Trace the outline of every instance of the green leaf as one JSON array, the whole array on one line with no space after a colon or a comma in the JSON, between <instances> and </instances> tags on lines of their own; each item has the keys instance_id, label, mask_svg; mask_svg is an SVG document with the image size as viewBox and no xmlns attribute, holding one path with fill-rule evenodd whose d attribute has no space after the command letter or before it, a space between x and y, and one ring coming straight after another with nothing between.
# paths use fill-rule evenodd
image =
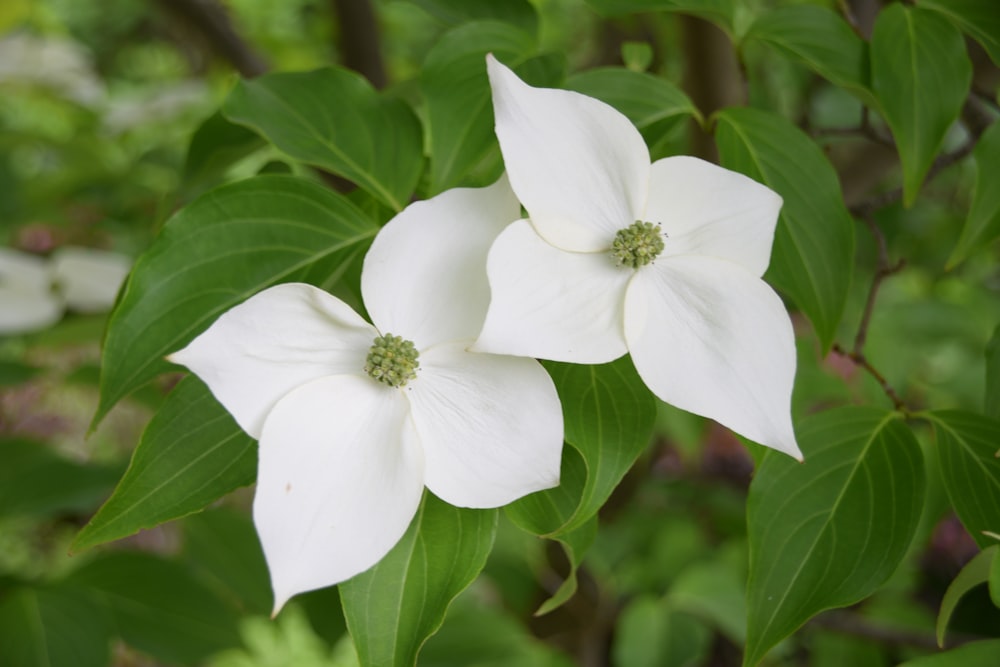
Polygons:
<instances>
[{"instance_id":1,"label":"green leaf","mask_svg":"<svg viewBox=\"0 0 1000 667\"><path fill-rule=\"evenodd\" d=\"M945 15L967 34L979 42L988 53L995 65L1000 66L1000 17L995 0L919 0L918 5Z\"/></svg>"},{"instance_id":2,"label":"green leaf","mask_svg":"<svg viewBox=\"0 0 1000 667\"><path fill-rule=\"evenodd\" d=\"M95 425L117 401L171 367L163 357L183 347L225 311L267 287L283 282L304 281L328 288L371 241L378 227L344 197L311 182L285 176L263 176L220 187L196 199L167 222L157 241L137 261L109 321L104 345L100 403L94 419Z\"/></svg>"},{"instance_id":3,"label":"green leaf","mask_svg":"<svg viewBox=\"0 0 1000 667\"><path fill-rule=\"evenodd\" d=\"M684 569L670 587L666 597L673 608L700 618L714 625L734 644L741 645L746 642L746 615L745 572L738 572L732 564L721 560L715 560L708 562L699 562Z\"/></svg>"},{"instance_id":4,"label":"green leaf","mask_svg":"<svg viewBox=\"0 0 1000 667\"><path fill-rule=\"evenodd\" d=\"M806 461L800 464L789 457L774 453L768 454L751 484L747 507L750 556L748 592L748 637L743 665L757 665L769 649L821 610L853 604L874 592L897 568L912 541L922 509L925 478L920 447L911 433L895 416L872 408L849 407L831 410L808 417L799 424L798 437Z\"/></svg>"},{"instance_id":5,"label":"green leaf","mask_svg":"<svg viewBox=\"0 0 1000 667\"><path fill-rule=\"evenodd\" d=\"M972 642L946 652L917 658L901 664L897 667L996 667L997 657L1000 653L1000 639Z\"/></svg>"},{"instance_id":6,"label":"green leaf","mask_svg":"<svg viewBox=\"0 0 1000 667\"><path fill-rule=\"evenodd\" d=\"M874 26L871 43L872 87L897 144L903 168L904 206L912 204L929 169L941 147L948 129L957 118L968 93L972 73L962 34L946 20L933 12L907 7L896 2L880 12Z\"/></svg>"},{"instance_id":7,"label":"green leaf","mask_svg":"<svg viewBox=\"0 0 1000 667\"><path fill-rule=\"evenodd\" d=\"M586 0L588 4L600 13L609 16L661 10L681 13L699 17L711 21L731 35L735 34L736 12L736 0Z\"/></svg>"},{"instance_id":8,"label":"green leaf","mask_svg":"<svg viewBox=\"0 0 1000 667\"><path fill-rule=\"evenodd\" d=\"M660 667L666 665L673 667L695 666L704 664L710 650L711 634L708 628L695 618L671 608L661 599L645 596L634 599L625 607L616 625L612 648L612 655L616 665L632 667Z\"/></svg>"},{"instance_id":9,"label":"green leaf","mask_svg":"<svg viewBox=\"0 0 1000 667\"><path fill-rule=\"evenodd\" d=\"M575 594L578 584L576 574L579 566L596 536L597 526L596 516L591 516L583 523L566 531L561 530L577 512L587 480L587 466L579 452L574 447L564 446L561 465L561 479L558 487L528 495L506 506L505 513L517 526L532 534L552 539L559 542L569 563L569 571L555 593L541 604L535 612L536 616L546 614L562 605Z\"/></svg>"},{"instance_id":10,"label":"green leaf","mask_svg":"<svg viewBox=\"0 0 1000 667\"><path fill-rule=\"evenodd\" d=\"M0 360L0 387L9 387L23 384L35 378L41 373L41 369L35 366L18 361L6 360Z\"/></svg>"},{"instance_id":11,"label":"green leaf","mask_svg":"<svg viewBox=\"0 0 1000 667\"><path fill-rule=\"evenodd\" d=\"M996 556L1000 551L1000 546L994 545L983 550L965 565L948 587L943 597L936 624L936 637L938 646L944 647L947 627L956 607L964 595L974 588L988 581L992 564L996 560Z\"/></svg>"},{"instance_id":12,"label":"green leaf","mask_svg":"<svg viewBox=\"0 0 1000 667\"><path fill-rule=\"evenodd\" d=\"M986 358L986 387L983 412L989 418L1000 420L1000 326L997 326L986 348L985 354Z\"/></svg>"},{"instance_id":13,"label":"green leaf","mask_svg":"<svg viewBox=\"0 0 1000 667\"><path fill-rule=\"evenodd\" d=\"M271 74L238 83L223 106L223 113L231 121L250 127L293 158L330 171L350 180L395 211L402 210L416 186L423 164L421 127L415 115L403 101L376 92L363 76L345 69L332 67L309 72L288 72Z\"/></svg>"},{"instance_id":14,"label":"green leaf","mask_svg":"<svg viewBox=\"0 0 1000 667\"><path fill-rule=\"evenodd\" d=\"M128 469L110 498L77 536L73 544L74 551L80 551L198 511L234 489L251 484L256 476L256 442L245 434L199 379L192 376L183 380L169 396L147 427L134 453Z\"/></svg>"},{"instance_id":15,"label":"green leaf","mask_svg":"<svg viewBox=\"0 0 1000 667\"><path fill-rule=\"evenodd\" d=\"M976 180L970 210L958 242L947 263L947 268L952 268L964 260L974 252L996 240L1000 235L1000 188L996 187L996 174L1000 172L1000 123L993 123L979 139L972 154L976 165Z\"/></svg>"},{"instance_id":16,"label":"green leaf","mask_svg":"<svg viewBox=\"0 0 1000 667\"><path fill-rule=\"evenodd\" d=\"M988 584L991 600L996 607L1000 610L1000 550L995 555L991 563L988 578ZM997 547L995 545L991 549Z\"/></svg>"},{"instance_id":17,"label":"green leaf","mask_svg":"<svg viewBox=\"0 0 1000 667\"><path fill-rule=\"evenodd\" d=\"M16 515L41 516L70 511L89 513L111 490L120 472L120 468L89 464L80 464L66 459L43 443L20 439L0 439L0 511L0 517Z\"/></svg>"},{"instance_id":18,"label":"green leaf","mask_svg":"<svg viewBox=\"0 0 1000 667\"><path fill-rule=\"evenodd\" d=\"M716 138L723 166L741 172L766 184L783 197L784 201L776 231L771 263L766 278L791 297L812 322L823 348L829 349L843 313L853 268L854 236L853 223L844 203L836 172L819 147L804 133L785 119L771 112L747 108L728 108L717 115Z\"/></svg>"},{"instance_id":19,"label":"green leaf","mask_svg":"<svg viewBox=\"0 0 1000 667\"><path fill-rule=\"evenodd\" d=\"M22 588L0 594L0 667L106 667L110 660L111 626L110 619L104 609L81 591L59 586L40 588Z\"/></svg>"},{"instance_id":20,"label":"green leaf","mask_svg":"<svg viewBox=\"0 0 1000 667\"><path fill-rule=\"evenodd\" d=\"M867 104L874 105L874 99L868 84L869 76L869 57L867 45L839 14L825 7L809 5L797 5L776 8L762 13L753 24L745 36L745 40L758 40L769 44L803 62L816 73L853 94Z\"/></svg>"},{"instance_id":21,"label":"green leaf","mask_svg":"<svg viewBox=\"0 0 1000 667\"><path fill-rule=\"evenodd\" d=\"M221 181L223 173L236 162L264 146L265 142L260 136L245 127L229 122L221 113L216 112L201 124L191 138L182 173L183 189L187 195L197 194Z\"/></svg>"},{"instance_id":22,"label":"green leaf","mask_svg":"<svg viewBox=\"0 0 1000 667\"><path fill-rule=\"evenodd\" d=\"M562 403L565 427L565 439L580 455L580 460L564 451L561 485L556 488L532 494L512 504L510 514L525 528L540 535L551 537L570 532L584 524L598 511L650 441L656 416L656 402L639 377L628 356L611 363L600 365L579 365L550 362L545 364L555 384ZM536 516L526 522L525 511L528 507Z\"/></svg>"},{"instance_id":23,"label":"green leaf","mask_svg":"<svg viewBox=\"0 0 1000 667\"><path fill-rule=\"evenodd\" d=\"M150 554L120 551L108 553L89 562L71 574L66 582L92 591L105 602L123 639L132 646L166 662L195 663L218 651L240 644L235 613L182 565Z\"/></svg>"},{"instance_id":24,"label":"green leaf","mask_svg":"<svg viewBox=\"0 0 1000 667\"><path fill-rule=\"evenodd\" d=\"M184 540L184 557L192 568L217 585L218 590L232 599L241 610L266 617L271 612L273 604L269 575L262 549L252 522L246 513L226 508L215 508L186 518L182 525Z\"/></svg>"},{"instance_id":25,"label":"green leaf","mask_svg":"<svg viewBox=\"0 0 1000 667\"><path fill-rule=\"evenodd\" d=\"M523 62L535 49L534 38L510 24L490 21L469 23L447 33L430 51L421 71L420 78L425 101L430 153L430 175L429 194L435 194L458 184L492 151L497 152L497 144L493 129L494 121L485 57L490 52L505 63L514 67Z\"/></svg>"},{"instance_id":26,"label":"green leaf","mask_svg":"<svg viewBox=\"0 0 1000 667\"><path fill-rule=\"evenodd\" d=\"M421 505L407 532L396 546L373 568L339 585L347 625L356 645L361 664L376 666L413 666L423 643L441 626L450 602L474 580L484 566L492 545L497 525L497 510L475 510L456 508L425 492Z\"/></svg>"},{"instance_id":27,"label":"green leaf","mask_svg":"<svg viewBox=\"0 0 1000 667\"><path fill-rule=\"evenodd\" d=\"M535 612L534 616L541 616L553 611L567 602L576 593L578 586L577 572L584 557L596 538L598 523L596 516L592 516L588 521L567 532L560 533L558 537L552 538L560 543L568 562L569 570L565 578L553 595L543 602Z\"/></svg>"},{"instance_id":28,"label":"green leaf","mask_svg":"<svg viewBox=\"0 0 1000 667\"><path fill-rule=\"evenodd\" d=\"M538 31L538 16L533 4L528 0L504 0L500 2L493 0L411 0L450 25L458 25L477 20L492 20L513 25L533 35Z\"/></svg>"},{"instance_id":29,"label":"green leaf","mask_svg":"<svg viewBox=\"0 0 1000 667\"><path fill-rule=\"evenodd\" d=\"M673 129L690 117L702 121L700 113L687 96L676 86L665 79L641 72L620 68L598 68L575 74L567 79L565 87L601 100L611 105L627 116L640 131L650 148L650 152L654 157L662 152L659 148L668 138Z\"/></svg>"},{"instance_id":30,"label":"green leaf","mask_svg":"<svg viewBox=\"0 0 1000 667\"><path fill-rule=\"evenodd\" d=\"M996 543L982 531L1000 532L1000 460L996 457L1000 449L1000 422L976 414L958 411L934 411L926 415L934 424L938 442L937 447L943 481L950 500L961 522L982 549Z\"/></svg>"}]
</instances>

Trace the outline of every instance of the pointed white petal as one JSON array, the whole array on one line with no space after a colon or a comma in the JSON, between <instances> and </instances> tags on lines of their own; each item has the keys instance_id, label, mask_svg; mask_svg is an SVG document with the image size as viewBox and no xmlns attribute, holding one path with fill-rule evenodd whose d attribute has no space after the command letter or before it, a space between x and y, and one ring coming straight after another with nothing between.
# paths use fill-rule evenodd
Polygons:
<instances>
[{"instance_id":1,"label":"pointed white petal","mask_svg":"<svg viewBox=\"0 0 1000 667\"><path fill-rule=\"evenodd\" d=\"M501 506L530 493L558 485L563 432L563 422L559 398L548 374L535 360L522 358L466 352L464 343L451 343L434 347L422 353L419 376L405 392L412 405L412 416L424 450L427 487L443 500L457 506L481 508Z\"/></svg>"},{"instance_id":2,"label":"pointed white petal","mask_svg":"<svg viewBox=\"0 0 1000 667\"><path fill-rule=\"evenodd\" d=\"M664 401L691 412L708 417L757 442L801 459L792 428L790 409L796 362L794 338L790 319L779 297L766 283L729 261L688 256L670 258L638 272L627 292L625 308L625 333L636 369L651 390Z\"/></svg>"},{"instance_id":3,"label":"pointed white petal","mask_svg":"<svg viewBox=\"0 0 1000 667\"><path fill-rule=\"evenodd\" d=\"M92 313L105 312L111 309L114 304L119 288L124 281L131 267L132 262L130 258L119 253L80 247L61 247L51 257L52 277L62 294L68 307L77 312Z\"/></svg>"},{"instance_id":4,"label":"pointed white petal","mask_svg":"<svg viewBox=\"0 0 1000 667\"><path fill-rule=\"evenodd\" d=\"M0 335L22 334L47 328L59 320L63 313L63 304L51 290L47 261L43 258L6 248L0 248Z\"/></svg>"},{"instance_id":5,"label":"pointed white petal","mask_svg":"<svg viewBox=\"0 0 1000 667\"><path fill-rule=\"evenodd\" d=\"M592 364L610 362L626 353L623 329L623 309L625 288L633 272L615 265L609 253L572 253L555 248L539 237L529 222L522 220L510 225L497 239L490 251L487 266L492 297L483 330L473 348L477 351Z\"/></svg>"},{"instance_id":6,"label":"pointed white petal","mask_svg":"<svg viewBox=\"0 0 1000 667\"><path fill-rule=\"evenodd\" d=\"M409 416L408 404L399 391L380 385L367 377L335 376L318 379L294 390L277 403L266 420L260 442L257 488L253 508L254 520L270 572L275 598L275 612L295 594L339 583L375 565L404 534L418 506L423 487L423 460Z\"/></svg>"},{"instance_id":7,"label":"pointed white petal","mask_svg":"<svg viewBox=\"0 0 1000 667\"><path fill-rule=\"evenodd\" d=\"M643 220L662 224L667 236L664 256L687 254L711 256L736 262L759 278L769 264L775 228L782 203L781 197L765 186L743 175L694 157L678 156L659 160L652 165L649 198Z\"/></svg>"},{"instance_id":8,"label":"pointed white petal","mask_svg":"<svg viewBox=\"0 0 1000 667\"><path fill-rule=\"evenodd\" d=\"M510 223L520 217L520 207L505 176L489 187L452 189L427 200L411 204L387 224L378 234L366 256L362 276L363 299L374 324L384 333L392 333L411 340L420 348L451 340L474 338L481 328L489 300L489 289L485 267L488 250L496 236Z\"/></svg>"},{"instance_id":9,"label":"pointed white petal","mask_svg":"<svg viewBox=\"0 0 1000 667\"><path fill-rule=\"evenodd\" d=\"M523 82L508 68L488 55L487 60L496 121L496 132L512 186L541 235L556 246L572 251L597 251L609 248L617 231L633 223L644 209L649 179L649 154L641 135L624 115L601 101L575 92L531 87Z\"/></svg>"},{"instance_id":10,"label":"pointed white petal","mask_svg":"<svg viewBox=\"0 0 1000 667\"><path fill-rule=\"evenodd\" d=\"M276 402L292 389L308 381L328 375L343 374L362 375L368 351L377 332L342 301L313 286L291 283L266 289L225 313L185 348L169 356L167 360L186 366L203 380L215 396L249 435L259 438L265 418Z\"/></svg>"}]
</instances>

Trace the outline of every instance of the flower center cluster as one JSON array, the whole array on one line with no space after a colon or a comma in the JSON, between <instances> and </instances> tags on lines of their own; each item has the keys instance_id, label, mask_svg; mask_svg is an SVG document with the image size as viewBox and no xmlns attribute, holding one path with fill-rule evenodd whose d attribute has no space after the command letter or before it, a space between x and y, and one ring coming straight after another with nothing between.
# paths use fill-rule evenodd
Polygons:
<instances>
[{"instance_id":1,"label":"flower center cluster","mask_svg":"<svg viewBox=\"0 0 1000 667\"><path fill-rule=\"evenodd\" d=\"M634 269L651 263L664 249L663 235L660 225L649 222L637 221L631 225L618 231L612 244L612 249L611 253L618 266L626 266Z\"/></svg>"},{"instance_id":2,"label":"flower center cluster","mask_svg":"<svg viewBox=\"0 0 1000 667\"><path fill-rule=\"evenodd\" d=\"M410 380L415 379L418 366L419 353L412 342L391 334L387 334L375 338L367 356L364 370L372 378L393 387L402 387Z\"/></svg>"}]
</instances>

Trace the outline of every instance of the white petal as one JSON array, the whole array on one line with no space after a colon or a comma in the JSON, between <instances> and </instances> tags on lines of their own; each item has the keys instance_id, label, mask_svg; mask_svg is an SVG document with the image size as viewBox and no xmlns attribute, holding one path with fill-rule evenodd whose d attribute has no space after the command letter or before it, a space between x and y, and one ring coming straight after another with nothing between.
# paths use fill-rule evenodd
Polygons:
<instances>
[{"instance_id":1,"label":"white petal","mask_svg":"<svg viewBox=\"0 0 1000 667\"><path fill-rule=\"evenodd\" d=\"M294 594L339 583L375 565L401 539L417 509L423 488L423 460L408 413L408 405L399 391L380 385L366 377L336 376L318 379L292 391L277 404L267 418L260 441L257 489L253 508L254 520L270 572L275 598L275 613Z\"/></svg>"},{"instance_id":2,"label":"white petal","mask_svg":"<svg viewBox=\"0 0 1000 667\"><path fill-rule=\"evenodd\" d=\"M51 260L52 275L69 308L78 312L91 313L106 312L112 308L119 289L131 268L132 260L128 257L119 253L79 247L62 247L53 254Z\"/></svg>"},{"instance_id":3,"label":"white petal","mask_svg":"<svg viewBox=\"0 0 1000 667\"><path fill-rule=\"evenodd\" d=\"M169 356L168 360L186 366L200 377L245 431L253 437L259 438L265 418L276 402L295 387L319 377L338 374L364 374L365 359L377 332L342 301L313 286L291 283L266 289L225 313L185 348Z\"/></svg>"},{"instance_id":4,"label":"white petal","mask_svg":"<svg viewBox=\"0 0 1000 667\"><path fill-rule=\"evenodd\" d=\"M374 324L384 333L392 333L411 340L420 348L451 340L474 338L482 327L489 299L489 290L485 267L488 250L496 236L510 223L520 216L520 206L504 176L489 188L452 189L428 200L413 203L394 218L379 232L366 256L362 276L363 299Z\"/></svg>"},{"instance_id":5,"label":"white petal","mask_svg":"<svg viewBox=\"0 0 1000 667\"><path fill-rule=\"evenodd\" d=\"M664 401L691 412L708 417L757 442L801 458L792 428L790 410L796 362L794 338L790 319L779 297L766 283L729 261L691 257L673 257L638 272L627 292L625 310L625 333L636 369L651 390Z\"/></svg>"},{"instance_id":6,"label":"white petal","mask_svg":"<svg viewBox=\"0 0 1000 667\"><path fill-rule=\"evenodd\" d=\"M27 333L47 328L59 320L63 313L63 305L56 295L52 294L47 262L43 258L6 248L0 248L0 335L9 335Z\"/></svg>"},{"instance_id":7,"label":"white petal","mask_svg":"<svg viewBox=\"0 0 1000 667\"><path fill-rule=\"evenodd\" d=\"M759 278L769 264L775 228L782 203L781 197L767 187L743 175L694 157L678 156L660 159L652 165L649 198L643 220L662 224L667 236L664 256L687 254L711 256L736 262Z\"/></svg>"},{"instance_id":8,"label":"white petal","mask_svg":"<svg viewBox=\"0 0 1000 667\"><path fill-rule=\"evenodd\" d=\"M553 383L541 365L530 359L467 352L462 342L436 346L421 354L419 375L406 392L412 406L412 417L424 451L427 487L445 501L457 506L483 508L501 506L530 493L558 485L563 429L561 406Z\"/></svg>"},{"instance_id":9,"label":"white petal","mask_svg":"<svg viewBox=\"0 0 1000 667\"><path fill-rule=\"evenodd\" d=\"M496 132L512 186L541 235L557 247L577 251L597 251L609 248L617 231L633 223L644 209L649 179L649 154L641 135L624 115L599 100L571 91L529 87L505 66L488 55L487 60L496 121Z\"/></svg>"},{"instance_id":10,"label":"white petal","mask_svg":"<svg viewBox=\"0 0 1000 667\"><path fill-rule=\"evenodd\" d=\"M633 274L631 270L616 266L609 253L572 253L555 248L539 237L530 224L522 220L510 225L497 239L490 251L487 266L492 297L483 330L473 348L477 351L594 364L612 361L626 353L623 327L623 308L626 285Z\"/></svg>"}]
</instances>

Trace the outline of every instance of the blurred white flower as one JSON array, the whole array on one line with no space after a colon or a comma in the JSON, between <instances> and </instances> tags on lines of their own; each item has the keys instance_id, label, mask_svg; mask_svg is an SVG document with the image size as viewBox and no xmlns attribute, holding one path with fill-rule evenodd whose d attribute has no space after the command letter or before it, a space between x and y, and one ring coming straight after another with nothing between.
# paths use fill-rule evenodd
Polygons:
<instances>
[{"instance_id":1,"label":"blurred white flower","mask_svg":"<svg viewBox=\"0 0 1000 667\"><path fill-rule=\"evenodd\" d=\"M83 106L96 107L104 101L106 92L103 84L94 71L88 54L79 44L69 39L50 37L38 37L23 33L16 33L0 38L0 84L28 85L41 87Z\"/></svg>"},{"instance_id":2,"label":"blurred white flower","mask_svg":"<svg viewBox=\"0 0 1000 667\"><path fill-rule=\"evenodd\" d=\"M520 210L505 178L489 188L451 190L407 207L380 231L364 261L360 287L372 325L342 301L311 285L292 283L268 288L228 311L185 348L168 358L195 371L246 432L260 441L254 519L270 571L276 611L294 594L339 583L375 565L400 540L417 510L425 486L442 500L461 507L492 508L558 484L563 428L560 402L550 377L536 360L467 351L482 326L489 296L484 262L491 242Z\"/></svg>"},{"instance_id":3,"label":"blurred white flower","mask_svg":"<svg viewBox=\"0 0 1000 667\"><path fill-rule=\"evenodd\" d=\"M789 415L796 362L791 321L779 297L761 278L768 265L781 198L770 189L742 175L692 157L669 157L652 164L642 137L624 115L600 101L574 92L530 87L490 55L488 62L498 137L512 187L531 218L515 222L500 234L488 256L488 275L493 299L475 350L581 363L606 363L629 352L639 374L659 399L714 420L759 443L801 458Z\"/></svg>"},{"instance_id":4,"label":"blurred white flower","mask_svg":"<svg viewBox=\"0 0 1000 667\"><path fill-rule=\"evenodd\" d=\"M60 319L66 309L82 313L97 313L109 311L114 303L117 293L131 266L131 259L118 253L86 248L68 246L57 249L48 259L7 248L0 248L0 335L24 334L50 327Z\"/></svg>"}]
</instances>

